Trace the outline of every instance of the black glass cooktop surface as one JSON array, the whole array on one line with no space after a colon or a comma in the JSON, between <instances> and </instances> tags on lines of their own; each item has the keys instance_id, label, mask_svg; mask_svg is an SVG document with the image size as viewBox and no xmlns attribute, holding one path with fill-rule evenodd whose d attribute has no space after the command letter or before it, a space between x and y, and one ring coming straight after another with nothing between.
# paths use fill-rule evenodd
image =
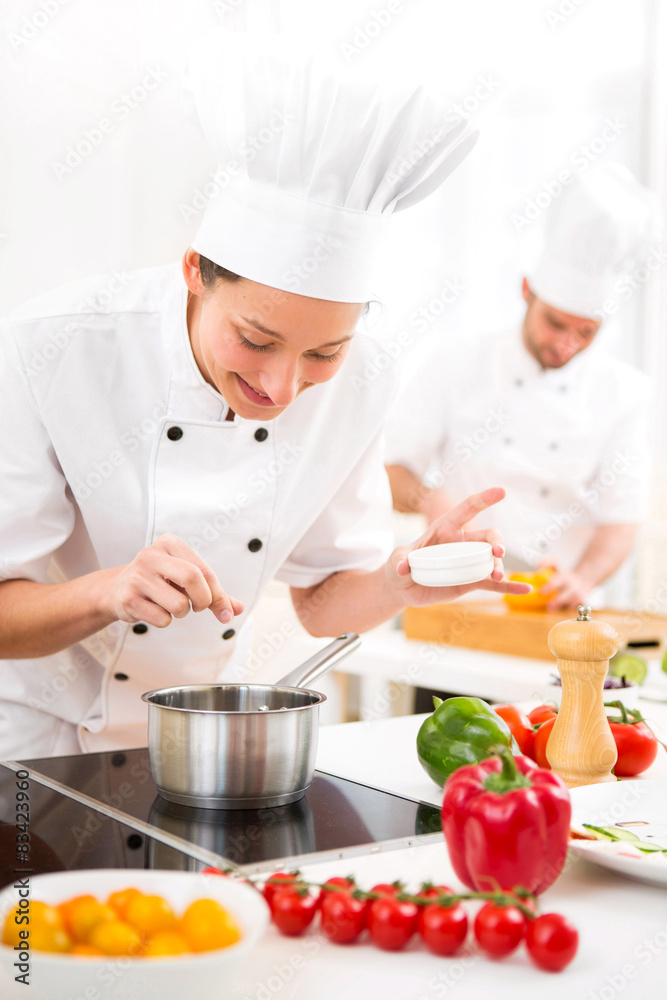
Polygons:
<instances>
[{"instance_id":1,"label":"black glass cooktop surface","mask_svg":"<svg viewBox=\"0 0 667 1000\"><path fill-rule=\"evenodd\" d=\"M212 861L207 852L221 856L238 866L265 867L273 860L313 854L338 855L361 853L371 845L387 841L410 842L417 836L440 831L439 810L435 807L317 771L305 796L295 804L267 809L237 810L196 809L170 803L160 796L151 778L147 748L26 761L25 766L31 770L31 786L38 788L40 780L52 781L59 790L48 793L57 797L59 819L54 818L56 827L63 821L83 842L90 843L101 825L134 827L141 835L144 867L197 869ZM91 867L90 857L78 864L78 855L68 867ZM99 810L111 807L112 819L100 815ZM84 804L67 797L82 795Z\"/></svg>"}]
</instances>

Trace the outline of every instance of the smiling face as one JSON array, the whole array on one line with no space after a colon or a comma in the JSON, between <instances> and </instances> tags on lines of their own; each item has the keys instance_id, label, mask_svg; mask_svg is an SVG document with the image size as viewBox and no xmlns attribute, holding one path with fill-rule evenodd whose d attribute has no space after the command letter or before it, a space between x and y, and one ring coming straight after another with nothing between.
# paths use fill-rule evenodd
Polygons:
<instances>
[{"instance_id":1,"label":"smiling face","mask_svg":"<svg viewBox=\"0 0 667 1000\"><path fill-rule=\"evenodd\" d=\"M189 248L183 257L183 272L190 295L188 310L188 330L195 359L204 379L220 392L232 410L243 418L263 421L275 418L303 391L313 385L330 380L339 370L346 355L357 323L364 309L364 303L340 303L284 292L244 278L232 281L217 279L213 285L203 285L197 252Z\"/></svg>"},{"instance_id":2,"label":"smiling face","mask_svg":"<svg viewBox=\"0 0 667 1000\"><path fill-rule=\"evenodd\" d=\"M523 341L527 349L545 369L562 367L592 343L600 327L601 322L566 313L554 308L535 296L524 277L523 286L523 297L528 304L522 331Z\"/></svg>"}]
</instances>

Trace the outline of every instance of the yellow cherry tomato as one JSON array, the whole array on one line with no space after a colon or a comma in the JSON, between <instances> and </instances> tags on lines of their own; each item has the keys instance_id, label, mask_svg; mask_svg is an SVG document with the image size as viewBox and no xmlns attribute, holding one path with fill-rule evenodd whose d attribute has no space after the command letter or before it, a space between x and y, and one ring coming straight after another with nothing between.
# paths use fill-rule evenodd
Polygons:
<instances>
[{"instance_id":1,"label":"yellow cherry tomato","mask_svg":"<svg viewBox=\"0 0 667 1000\"><path fill-rule=\"evenodd\" d=\"M229 946L235 943L240 939L241 935L238 925L232 916L216 901L209 899L201 899L190 904L181 918L179 930L184 936L192 951L199 952L217 949Z\"/></svg>"},{"instance_id":2,"label":"yellow cherry tomato","mask_svg":"<svg viewBox=\"0 0 667 1000\"><path fill-rule=\"evenodd\" d=\"M100 922L92 928L89 938L89 944L98 949L106 955L125 956L137 955L141 949L142 941L139 932L127 922L115 918Z\"/></svg>"},{"instance_id":3,"label":"yellow cherry tomato","mask_svg":"<svg viewBox=\"0 0 667 1000\"><path fill-rule=\"evenodd\" d=\"M105 953L89 944L81 943L75 943L69 951L69 954L74 955L93 957L97 957L104 956Z\"/></svg>"},{"instance_id":4,"label":"yellow cherry tomato","mask_svg":"<svg viewBox=\"0 0 667 1000\"><path fill-rule=\"evenodd\" d=\"M148 957L152 957L176 955L190 952L188 943L183 936L175 931L168 930L159 932L149 938L144 949L143 954Z\"/></svg>"},{"instance_id":5,"label":"yellow cherry tomato","mask_svg":"<svg viewBox=\"0 0 667 1000\"><path fill-rule=\"evenodd\" d=\"M13 947L26 941L20 937L20 930L28 931L31 945L33 944L32 937L36 928L42 928L43 933L40 934L40 940L47 940L49 935L53 935L57 932L67 932L60 911L55 907L38 900L31 900L29 907L22 911L11 910L7 915L3 929L2 942ZM60 950L60 947L55 947L41 950ZM63 941L59 935L54 940ZM18 915L22 923L16 923ZM27 920L21 919L23 916L27 916Z\"/></svg>"},{"instance_id":6,"label":"yellow cherry tomato","mask_svg":"<svg viewBox=\"0 0 667 1000\"><path fill-rule=\"evenodd\" d=\"M73 929L71 917L74 912L85 903L88 904L98 905L98 901L92 894L86 894L73 897L58 905L57 909L69 934L73 936Z\"/></svg>"},{"instance_id":7,"label":"yellow cherry tomato","mask_svg":"<svg viewBox=\"0 0 667 1000\"><path fill-rule=\"evenodd\" d=\"M111 893L106 901L106 905L110 906L117 914L122 919L126 919L126 913L129 903L135 898L142 895L138 889L129 886L128 888Z\"/></svg>"},{"instance_id":8,"label":"yellow cherry tomato","mask_svg":"<svg viewBox=\"0 0 667 1000\"><path fill-rule=\"evenodd\" d=\"M167 930L175 928L176 924L176 917L171 907L164 898L157 895L144 895L140 894L129 900L125 912L125 919L137 929L142 935L149 936Z\"/></svg>"},{"instance_id":9,"label":"yellow cherry tomato","mask_svg":"<svg viewBox=\"0 0 667 1000\"><path fill-rule=\"evenodd\" d=\"M65 907L64 911L67 929L74 940L80 943L89 943L91 931L99 924L117 919L117 914L113 909L91 896L80 896L60 905Z\"/></svg>"},{"instance_id":10,"label":"yellow cherry tomato","mask_svg":"<svg viewBox=\"0 0 667 1000\"><path fill-rule=\"evenodd\" d=\"M39 901L33 901L30 908L30 946L38 951L63 953L69 951L72 944L71 938L66 929L63 920L62 915L57 908Z\"/></svg>"}]
</instances>

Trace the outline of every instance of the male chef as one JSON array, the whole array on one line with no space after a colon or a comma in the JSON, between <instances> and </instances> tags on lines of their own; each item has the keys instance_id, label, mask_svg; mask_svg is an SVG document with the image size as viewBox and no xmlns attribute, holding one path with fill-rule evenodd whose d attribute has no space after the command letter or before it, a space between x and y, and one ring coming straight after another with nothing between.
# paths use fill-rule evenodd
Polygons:
<instances>
[{"instance_id":1,"label":"male chef","mask_svg":"<svg viewBox=\"0 0 667 1000\"><path fill-rule=\"evenodd\" d=\"M648 379L643 373L604 352L597 338L604 319L632 294L631 269L647 258L650 243L658 234L656 198L621 165L611 163L594 168L574 181L551 206L546 222L544 254L534 273L522 281L526 308L521 325L505 332L446 344L427 357L405 391L389 422L386 461L396 510L424 513L430 523L466 495L491 481L507 488L507 500L484 519L503 531L507 547L507 565L516 569L552 565L557 571L548 584L551 609L573 606L591 599L592 592L626 561L645 511L647 487L647 429Z\"/></svg>"}]
</instances>

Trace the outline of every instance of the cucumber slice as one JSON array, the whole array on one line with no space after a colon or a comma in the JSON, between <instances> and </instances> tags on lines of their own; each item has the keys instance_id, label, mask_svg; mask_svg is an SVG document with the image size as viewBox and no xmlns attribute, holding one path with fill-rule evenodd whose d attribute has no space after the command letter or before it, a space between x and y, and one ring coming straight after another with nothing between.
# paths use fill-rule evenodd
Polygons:
<instances>
[{"instance_id":1,"label":"cucumber slice","mask_svg":"<svg viewBox=\"0 0 667 1000\"><path fill-rule=\"evenodd\" d=\"M646 678L648 669L646 660L642 657L634 654L624 652L615 655L610 661L609 666L609 672L611 676L619 678L625 676L626 680L641 685ZM665 665L663 661L663 669L665 669Z\"/></svg>"},{"instance_id":2,"label":"cucumber slice","mask_svg":"<svg viewBox=\"0 0 667 1000\"><path fill-rule=\"evenodd\" d=\"M629 830L623 828L613 827L599 827L585 823L581 825L586 829L594 833L599 840L614 842L623 841L629 842L639 850L645 853L667 853L667 848L639 838L636 834Z\"/></svg>"},{"instance_id":3,"label":"cucumber slice","mask_svg":"<svg viewBox=\"0 0 667 1000\"><path fill-rule=\"evenodd\" d=\"M623 828L611 827L599 827L589 824L583 823L584 828L596 834L599 839L614 841L639 841L640 839L636 834L629 830Z\"/></svg>"}]
</instances>

